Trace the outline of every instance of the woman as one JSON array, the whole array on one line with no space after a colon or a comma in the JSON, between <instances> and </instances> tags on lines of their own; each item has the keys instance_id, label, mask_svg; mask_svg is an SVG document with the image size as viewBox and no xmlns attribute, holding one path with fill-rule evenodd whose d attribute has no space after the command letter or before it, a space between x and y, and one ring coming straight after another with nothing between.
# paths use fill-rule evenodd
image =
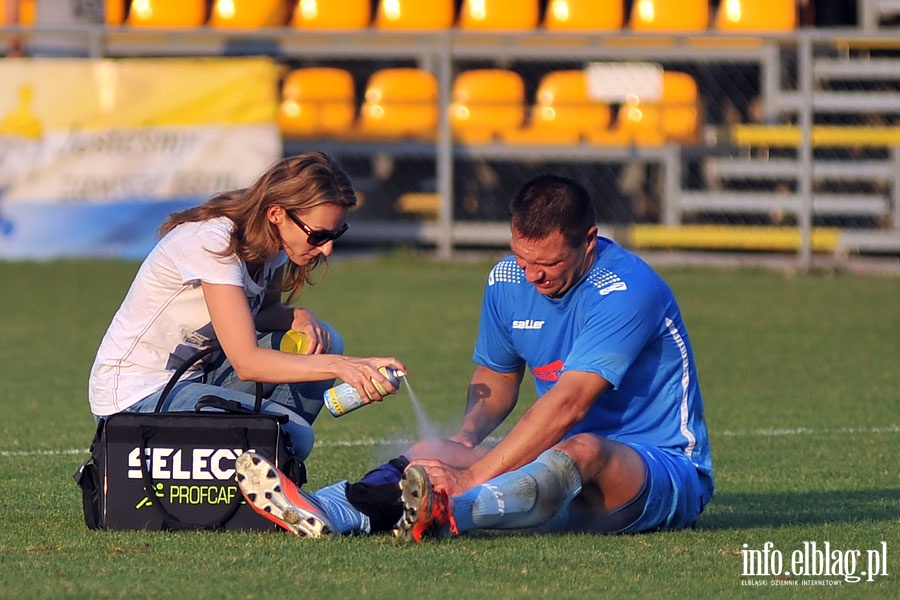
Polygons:
<instances>
[{"instance_id":1,"label":"woman","mask_svg":"<svg viewBox=\"0 0 900 600\"><path fill-rule=\"evenodd\" d=\"M290 420L283 428L290 435L298 460L304 460L311 451L314 438L310 425L322 407L322 394L338 377L355 387L361 394L377 401L383 398L377 386L390 393L397 391L377 369L391 367L405 371L405 366L394 358L359 358L342 355L343 341L336 331L308 310L287 305L280 300L285 292L291 301L309 281L312 271L332 253L334 241L349 228L344 219L357 200L349 177L331 157L318 151L280 160L248 188L219 193L201 205L172 215L160 227L161 239L143 263L103 339L91 371L89 397L92 412L96 419L119 412L153 412L163 389L175 369L198 350L216 342L223 348L210 362L191 368L175 387L162 408L166 411L192 410L200 397L210 394L253 407L256 381L266 383L263 411L287 414ZM306 355L279 351L281 337L291 328L308 336Z\"/></svg>"}]
</instances>

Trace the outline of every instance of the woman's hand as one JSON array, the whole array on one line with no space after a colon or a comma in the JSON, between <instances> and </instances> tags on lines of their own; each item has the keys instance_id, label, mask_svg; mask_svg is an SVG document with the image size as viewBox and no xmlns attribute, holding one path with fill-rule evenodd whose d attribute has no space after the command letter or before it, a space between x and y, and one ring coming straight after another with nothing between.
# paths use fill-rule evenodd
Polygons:
<instances>
[{"instance_id":1,"label":"woman's hand","mask_svg":"<svg viewBox=\"0 0 900 600\"><path fill-rule=\"evenodd\" d=\"M302 308L294 308L291 329L301 332L308 338L308 345L305 354L323 354L330 353L331 349L331 340L329 331L316 316L312 311Z\"/></svg>"}]
</instances>

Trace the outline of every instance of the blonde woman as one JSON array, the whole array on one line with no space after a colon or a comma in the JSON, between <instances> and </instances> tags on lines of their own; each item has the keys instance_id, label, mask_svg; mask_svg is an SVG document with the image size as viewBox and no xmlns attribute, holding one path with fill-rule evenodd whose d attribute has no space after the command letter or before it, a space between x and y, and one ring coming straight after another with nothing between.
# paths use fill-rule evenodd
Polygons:
<instances>
[{"instance_id":1,"label":"blonde woman","mask_svg":"<svg viewBox=\"0 0 900 600\"><path fill-rule=\"evenodd\" d=\"M284 293L291 302L310 280L311 272L333 252L333 242L347 230L346 214L358 202L350 178L328 154L311 152L278 161L248 188L219 193L201 205L171 215L160 227L161 238L142 264L126 296L104 336L90 374L89 399L95 420L121 411L153 412L163 389L175 370L197 351L216 343L222 348L211 360L188 370L166 399L163 411L192 410L201 397L210 394L253 407L256 381L265 383L263 411L288 415L290 421L282 427L290 435L297 458L302 461L311 451L314 439L311 424L323 405L322 394L338 377L352 385L364 396L380 402L379 385L390 394L397 390L377 369L388 366L405 371L405 365L393 357L344 357L342 337L310 311L281 302ZM305 354L279 352L281 338L290 328L304 333L310 342Z\"/></svg>"}]
</instances>

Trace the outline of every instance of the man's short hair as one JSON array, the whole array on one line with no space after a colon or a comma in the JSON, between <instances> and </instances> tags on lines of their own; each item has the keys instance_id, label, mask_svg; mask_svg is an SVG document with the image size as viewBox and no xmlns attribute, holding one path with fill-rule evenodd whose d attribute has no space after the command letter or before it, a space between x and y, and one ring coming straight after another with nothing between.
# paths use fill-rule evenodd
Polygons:
<instances>
[{"instance_id":1,"label":"man's short hair","mask_svg":"<svg viewBox=\"0 0 900 600\"><path fill-rule=\"evenodd\" d=\"M569 244L573 247L579 246L591 228L596 225L596 212L587 190L580 184L572 179L551 174L542 174L530 180L521 186L510 204L511 225L522 236L529 239L542 239L556 231L561 231Z\"/></svg>"}]
</instances>

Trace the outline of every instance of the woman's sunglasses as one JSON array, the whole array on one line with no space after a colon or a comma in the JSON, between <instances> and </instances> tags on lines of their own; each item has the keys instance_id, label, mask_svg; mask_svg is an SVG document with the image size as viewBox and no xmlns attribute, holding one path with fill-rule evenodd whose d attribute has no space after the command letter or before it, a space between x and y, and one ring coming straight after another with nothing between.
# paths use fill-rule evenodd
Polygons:
<instances>
[{"instance_id":1,"label":"woman's sunglasses","mask_svg":"<svg viewBox=\"0 0 900 600\"><path fill-rule=\"evenodd\" d=\"M289 210L284 210L287 215L307 236L307 243L312 246L318 247L337 239L345 233L349 229L349 225L345 222L338 230L313 230L298 217Z\"/></svg>"}]
</instances>

